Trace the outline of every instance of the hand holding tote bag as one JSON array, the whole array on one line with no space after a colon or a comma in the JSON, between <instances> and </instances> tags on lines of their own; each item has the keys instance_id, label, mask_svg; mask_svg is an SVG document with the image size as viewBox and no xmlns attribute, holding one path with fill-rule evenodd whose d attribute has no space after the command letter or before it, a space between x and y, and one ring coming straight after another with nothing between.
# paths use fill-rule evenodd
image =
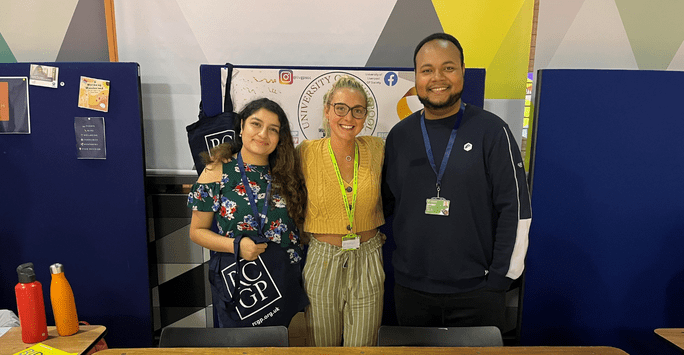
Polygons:
<instances>
[{"instance_id":1,"label":"hand holding tote bag","mask_svg":"<svg viewBox=\"0 0 684 355\"><path fill-rule=\"evenodd\" d=\"M253 261L247 261L239 257L239 245L241 238L252 238L255 243L262 243L269 242L268 238L261 236L255 237L240 235L235 238L235 254L225 253L216 253L209 263L210 271L214 276L210 278L215 307L221 327L239 327L280 325L289 326L292 319L298 312L303 310L309 302L303 288L301 278L302 262L291 263L288 249L283 248L274 243L270 243L266 250ZM301 254L301 250L297 247L293 247L295 253Z\"/></svg>"}]
</instances>

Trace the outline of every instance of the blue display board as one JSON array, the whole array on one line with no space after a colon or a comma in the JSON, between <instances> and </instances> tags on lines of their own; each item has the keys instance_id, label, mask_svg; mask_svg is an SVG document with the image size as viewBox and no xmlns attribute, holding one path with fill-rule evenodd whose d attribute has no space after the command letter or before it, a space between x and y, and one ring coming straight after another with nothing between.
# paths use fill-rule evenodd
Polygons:
<instances>
[{"instance_id":1,"label":"blue display board","mask_svg":"<svg viewBox=\"0 0 684 355\"><path fill-rule=\"evenodd\" d=\"M149 280L144 176L145 172L139 68L138 63L40 63L59 67L58 88L29 86L30 134L0 134L0 185L2 189L2 201L0 205L0 308L17 309L13 287L17 282L16 266L26 262L34 262L37 278L43 285L48 324L55 325L49 295L50 276L49 265L58 262L64 264L66 276L74 291L79 319L94 324L107 326L108 332L105 338L111 347L140 347L153 345L151 302ZM75 117L103 117L106 137L106 160L77 159L77 141L74 125ZM111 81L107 113L78 107L81 76ZM30 64L26 63L0 64L0 77L29 77Z\"/></svg>"},{"instance_id":2,"label":"blue display board","mask_svg":"<svg viewBox=\"0 0 684 355\"><path fill-rule=\"evenodd\" d=\"M684 93L684 73L670 71L544 70L539 73L535 147L531 171L533 219L527 260L525 302L522 330L522 345L602 345L618 347L631 354L662 354L673 350L653 334L656 328L681 327L684 322L684 178L684 150L681 143L684 126L681 104Z\"/></svg>"}]
</instances>

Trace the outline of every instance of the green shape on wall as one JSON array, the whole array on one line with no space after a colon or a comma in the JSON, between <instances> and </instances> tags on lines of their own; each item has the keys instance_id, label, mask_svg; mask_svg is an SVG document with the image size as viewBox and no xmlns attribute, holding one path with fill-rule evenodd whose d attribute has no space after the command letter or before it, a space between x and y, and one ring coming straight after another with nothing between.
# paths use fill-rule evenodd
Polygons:
<instances>
[{"instance_id":1,"label":"green shape on wall","mask_svg":"<svg viewBox=\"0 0 684 355\"><path fill-rule=\"evenodd\" d=\"M0 34L0 63L16 63L17 61L15 57L11 51L7 43L1 33Z\"/></svg>"},{"instance_id":2,"label":"green shape on wall","mask_svg":"<svg viewBox=\"0 0 684 355\"><path fill-rule=\"evenodd\" d=\"M647 1L639 0L616 0L615 3L618 9L639 69L666 70L684 40L684 27L682 23L684 11L684 1L658 0Z\"/></svg>"}]
</instances>

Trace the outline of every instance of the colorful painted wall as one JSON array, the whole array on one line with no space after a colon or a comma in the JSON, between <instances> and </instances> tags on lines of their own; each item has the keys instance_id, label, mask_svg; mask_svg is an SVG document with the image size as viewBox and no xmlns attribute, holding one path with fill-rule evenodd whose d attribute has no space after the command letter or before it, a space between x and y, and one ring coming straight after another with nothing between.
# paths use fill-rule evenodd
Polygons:
<instances>
[{"instance_id":1,"label":"colorful painted wall","mask_svg":"<svg viewBox=\"0 0 684 355\"><path fill-rule=\"evenodd\" d=\"M355 0L340 4L329 1L285 3L263 0L248 3L216 0L134 2L115 0L120 60L140 62L145 103L147 162L151 169L190 169L191 159L185 144L184 127L196 118L199 95L198 64L203 63L223 63L277 65L411 66L413 46L426 34L442 30L455 35L464 43L467 66L487 68L486 107L502 116L517 132L522 123L525 80L521 78L527 65L532 19L533 0L464 1L395 0L370 2ZM534 69L566 68L684 70L684 3L677 0L568 0L540 2L534 54ZM107 61L108 53L103 1L65 0L58 3L44 2L4 1L0 13L0 62L71 61Z\"/></svg>"},{"instance_id":2,"label":"colorful painted wall","mask_svg":"<svg viewBox=\"0 0 684 355\"><path fill-rule=\"evenodd\" d=\"M534 0L500 0L474 3L466 0L448 1L411 0L377 1L351 0L343 3L328 1L275 2L271 0L241 1L206 0L194 1L170 1L154 0L138 2L114 0L119 61L140 62L143 87L147 166L151 169L191 170L192 162L186 141L185 127L196 119L199 99L199 64L228 62L245 65L282 65L376 67L412 67L413 47L429 33L444 31L455 35L463 43L467 67L487 68L486 107L506 120L515 132L522 132L525 87ZM0 10L0 62L73 61L105 61L109 59L103 1L65 0L58 3L10 2Z\"/></svg>"},{"instance_id":3,"label":"colorful painted wall","mask_svg":"<svg viewBox=\"0 0 684 355\"><path fill-rule=\"evenodd\" d=\"M500 114L517 132L521 132L533 7L533 0L501 0L484 2L474 7L471 1L437 1L419 0L377 1L351 0L346 2L318 1L281 2L258 0L249 2L216 0L178 1L115 2L120 61L139 61L142 71L148 154L148 168L188 170L193 167L186 141L185 126L196 120L199 100L199 63L218 64L228 62L240 65L280 65L367 67L412 67L413 48L425 35L445 30L463 41L467 67L483 67L487 69L487 90L485 107Z\"/></svg>"},{"instance_id":4,"label":"colorful painted wall","mask_svg":"<svg viewBox=\"0 0 684 355\"><path fill-rule=\"evenodd\" d=\"M105 16L105 1L79 0L41 1L19 1L3 0L0 4L0 63L31 62L92 62L109 61L109 54Z\"/></svg>"}]
</instances>

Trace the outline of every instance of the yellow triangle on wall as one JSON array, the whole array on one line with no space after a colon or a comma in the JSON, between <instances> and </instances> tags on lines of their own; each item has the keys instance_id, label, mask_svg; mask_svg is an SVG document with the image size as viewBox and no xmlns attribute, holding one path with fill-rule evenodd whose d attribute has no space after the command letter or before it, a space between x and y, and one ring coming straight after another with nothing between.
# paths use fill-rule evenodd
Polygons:
<instances>
[{"instance_id":1,"label":"yellow triangle on wall","mask_svg":"<svg viewBox=\"0 0 684 355\"><path fill-rule=\"evenodd\" d=\"M466 68L485 68L486 72L485 99L523 99L525 94L526 75L528 68L532 23L534 7L534 0L494 0L490 1L440 0L433 0L433 4L445 32L454 35L463 47Z\"/></svg>"},{"instance_id":2,"label":"yellow triangle on wall","mask_svg":"<svg viewBox=\"0 0 684 355\"><path fill-rule=\"evenodd\" d=\"M486 69L488 81L485 87L485 98L492 99L525 99L527 88L527 74L529 70L529 59L531 35L533 15L533 11L527 11L526 6L523 6L490 64ZM534 6L534 0L526 0L529 5Z\"/></svg>"},{"instance_id":3,"label":"yellow triangle on wall","mask_svg":"<svg viewBox=\"0 0 684 355\"><path fill-rule=\"evenodd\" d=\"M526 0L496 0L484 1L448 0L433 0L433 5L445 32L450 34L457 38L464 48L465 62L467 67L478 68L487 68L493 59L519 13Z\"/></svg>"}]
</instances>

